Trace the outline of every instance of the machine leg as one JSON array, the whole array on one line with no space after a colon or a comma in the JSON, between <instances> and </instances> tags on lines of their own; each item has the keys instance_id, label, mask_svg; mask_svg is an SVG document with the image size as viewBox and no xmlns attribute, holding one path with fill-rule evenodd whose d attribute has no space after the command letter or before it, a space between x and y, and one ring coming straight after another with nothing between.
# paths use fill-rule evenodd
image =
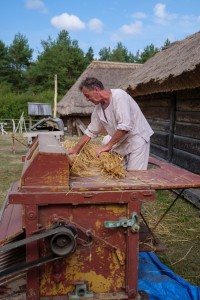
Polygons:
<instances>
[{"instance_id":1,"label":"machine leg","mask_svg":"<svg viewBox=\"0 0 200 300\"><path fill-rule=\"evenodd\" d=\"M39 268L34 268L36 269L32 269L27 272L27 295L26 300L39 300ZM38 229L37 224L38 226L38 207L35 205L25 205L25 212L26 232L26 237L30 236ZM38 243L37 241L26 245L26 252L27 262L33 261L38 259L39 257L38 247Z\"/></svg>"},{"instance_id":2,"label":"machine leg","mask_svg":"<svg viewBox=\"0 0 200 300\"><path fill-rule=\"evenodd\" d=\"M139 241L139 232L135 232L133 233L129 227L127 230L127 249L126 276L126 291L128 295L129 298L133 298L134 299L138 294L138 261ZM132 212L139 212L139 200L134 200L136 201L131 202L129 206L129 211Z\"/></svg>"}]
</instances>

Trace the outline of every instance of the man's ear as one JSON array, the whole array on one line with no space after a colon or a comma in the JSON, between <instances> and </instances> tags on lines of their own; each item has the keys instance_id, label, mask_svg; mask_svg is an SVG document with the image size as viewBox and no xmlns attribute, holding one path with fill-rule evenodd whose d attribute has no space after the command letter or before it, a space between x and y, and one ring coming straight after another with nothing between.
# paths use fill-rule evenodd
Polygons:
<instances>
[{"instance_id":1,"label":"man's ear","mask_svg":"<svg viewBox=\"0 0 200 300\"><path fill-rule=\"evenodd\" d=\"M96 86L94 90L97 92L99 92L101 90L97 87Z\"/></svg>"}]
</instances>

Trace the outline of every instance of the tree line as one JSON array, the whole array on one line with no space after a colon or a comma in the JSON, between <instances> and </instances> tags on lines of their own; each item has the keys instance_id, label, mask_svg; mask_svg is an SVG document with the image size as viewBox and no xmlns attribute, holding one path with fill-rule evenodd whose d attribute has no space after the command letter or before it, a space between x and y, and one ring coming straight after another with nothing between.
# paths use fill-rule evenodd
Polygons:
<instances>
[{"instance_id":1,"label":"tree line","mask_svg":"<svg viewBox=\"0 0 200 300\"><path fill-rule=\"evenodd\" d=\"M27 38L20 33L15 34L12 44L8 46L0 39L0 118L18 118L23 110L25 115L27 115L27 102L45 102L52 103L54 92L54 75L57 74L58 80L58 101L62 98L91 62L95 59L92 47L90 47L86 53L80 48L77 41L70 38L69 33L65 30L61 30L55 40L50 37L46 40L41 41L42 50L38 55L36 60L33 60L33 49L30 48ZM108 61L134 63L143 63L153 56L161 50L152 44L145 47L141 53L138 49L136 54L131 53L120 41L114 49L107 47L102 48L99 52L98 60L103 61ZM167 46L171 43L167 39L163 47Z\"/></svg>"}]
</instances>

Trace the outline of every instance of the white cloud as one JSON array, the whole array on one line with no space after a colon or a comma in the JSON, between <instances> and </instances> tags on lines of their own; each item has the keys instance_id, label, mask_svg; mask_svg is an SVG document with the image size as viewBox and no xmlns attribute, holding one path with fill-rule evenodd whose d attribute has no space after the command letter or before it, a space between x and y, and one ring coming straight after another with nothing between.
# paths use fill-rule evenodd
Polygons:
<instances>
[{"instance_id":1,"label":"white cloud","mask_svg":"<svg viewBox=\"0 0 200 300\"><path fill-rule=\"evenodd\" d=\"M142 19L147 18L147 15L145 13L141 12L137 12L133 14L132 13L132 17L136 19Z\"/></svg>"},{"instance_id":2,"label":"white cloud","mask_svg":"<svg viewBox=\"0 0 200 300\"><path fill-rule=\"evenodd\" d=\"M67 13L63 13L62 15L56 16L51 19L51 24L57 28L57 29L61 30L76 31L83 30L85 27L85 23L80 20L79 17L78 17L74 15L70 15Z\"/></svg>"},{"instance_id":3,"label":"white cloud","mask_svg":"<svg viewBox=\"0 0 200 300\"><path fill-rule=\"evenodd\" d=\"M156 22L163 25L172 20L177 18L177 14L171 14L166 11L166 5L162 3L159 3L155 5L154 10L154 14L156 18Z\"/></svg>"},{"instance_id":4,"label":"white cloud","mask_svg":"<svg viewBox=\"0 0 200 300\"><path fill-rule=\"evenodd\" d=\"M181 21L190 22L188 23L193 23L193 24L199 21L200 21L200 16L188 15L183 15L178 19L181 19Z\"/></svg>"},{"instance_id":5,"label":"white cloud","mask_svg":"<svg viewBox=\"0 0 200 300\"><path fill-rule=\"evenodd\" d=\"M157 4L156 4L154 8L154 12L155 16L161 19L164 19L166 16L166 11L165 13L166 6L165 4L159 3Z\"/></svg>"},{"instance_id":6,"label":"white cloud","mask_svg":"<svg viewBox=\"0 0 200 300\"><path fill-rule=\"evenodd\" d=\"M99 19L95 18L91 19L88 23L88 25L90 30L95 32L97 33L101 33L103 29L103 24Z\"/></svg>"},{"instance_id":7,"label":"white cloud","mask_svg":"<svg viewBox=\"0 0 200 300\"><path fill-rule=\"evenodd\" d=\"M35 9L40 11L44 13L47 13L47 7L46 9L45 5L42 0L26 0L26 2L25 3L27 8L30 9Z\"/></svg>"},{"instance_id":8,"label":"white cloud","mask_svg":"<svg viewBox=\"0 0 200 300\"><path fill-rule=\"evenodd\" d=\"M136 35L140 33L143 25L141 21L137 21L128 25L123 25L120 29L121 32L126 35Z\"/></svg>"}]
</instances>

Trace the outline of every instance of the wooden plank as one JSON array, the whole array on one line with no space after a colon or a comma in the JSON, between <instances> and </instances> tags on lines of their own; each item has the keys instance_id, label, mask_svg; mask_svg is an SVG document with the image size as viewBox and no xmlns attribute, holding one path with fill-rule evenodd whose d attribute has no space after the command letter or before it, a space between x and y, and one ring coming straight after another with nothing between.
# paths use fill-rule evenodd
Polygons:
<instances>
[{"instance_id":1,"label":"wooden plank","mask_svg":"<svg viewBox=\"0 0 200 300\"><path fill-rule=\"evenodd\" d=\"M181 99L177 99L176 108L178 111L193 112L200 112L200 98L196 98L198 99L183 99L185 100Z\"/></svg>"},{"instance_id":2,"label":"wooden plank","mask_svg":"<svg viewBox=\"0 0 200 300\"><path fill-rule=\"evenodd\" d=\"M122 192L128 190L146 190L150 189L150 187L148 183L141 181L141 180L136 173L132 174L128 173L127 174L126 178L120 179L114 179L110 178L106 179L102 176L101 175L86 177L81 177L75 176L70 178L70 181L71 191L79 191L81 190L82 192L90 190L93 191L117 191Z\"/></svg>"},{"instance_id":3,"label":"wooden plank","mask_svg":"<svg viewBox=\"0 0 200 300\"><path fill-rule=\"evenodd\" d=\"M176 116L176 122L181 122L190 123L199 124L200 116L200 112L183 112L177 111Z\"/></svg>"},{"instance_id":4,"label":"wooden plank","mask_svg":"<svg viewBox=\"0 0 200 300\"><path fill-rule=\"evenodd\" d=\"M147 119L149 123L153 130L168 132L170 128L170 124L168 120L164 121L162 120L158 120L149 118Z\"/></svg>"},{"instance_id":5,"label":"wooden plank","mask_svg":"<svg viewBox=\"0 0 200 300\"><path fill-rule=\"evenodd\" d=\"M200 157L196 155L190 154L184 151L176 149L173 150L172 163L188 170L195 173L200 174L200 170L199 165L200 167Z\"/></svg>"},{"instance_id":6,"label":"wooden plank","mask_svg":"<svg viewBox=\"0 0 200 300\"><path fill-rule=\"evenodd\" d=\"M85 125L81 120L82 119L78 118L76 119L76 123L81 132L84 134L85 131L87 127Z\"/></svg>"},{"instance_id":7,"label":"wooden plank","mask_svg":"<svg viewBox=\"0 0 200 300\"><path fill-rule=\"evenodd\" d=\"M150 153L162 158L166 160L168 159L168 148L164 148L164 147L154 144L151 141L150 152Z\"/></svg>"},{"instance_id":8,"label":"wooden plank","mask_svg":"<svg viewBox=\"0 0 200 300\"><path fill-rule=\"evenodd\" d=\"M185 169L179 167L173 164L158 160L154 158L150 157L150 162L153 163L158 164L159 166L164 172L162 176L164 178L169 178L169 182L170 181L176 182L184 180L186 185L188 184L188 183L192 185L189 187L195 187L193 186L199 187L200 183L200 176Z\"/></svg>"},{"instance_id":9,"label":"wooden plank","mask_svg":"<svg viewBox=\"0 0 200 300\"><path fill-rule=\"evenodd\" d=\"M148 104L148 107L152 108L157 107L166 107L164 108L171 106L171 101L170 97L164 97L166 98L159 97L158 99L152 98L147 99L141 98L143 99L137 99L137 101L138 105L142 108L147 106Z\"/></svg>"},{"instance_id":10,"label":"wooden plank","mask_svg":"<svg viewBox=\"0 0 200 300\"><path fill-rule=\"evenodd\" d=\"M180 122L176 122L175 127L175 134L181 136L193 138L198 139L200 139L200 126L199 124L187 123Z\"/></svg>"},{"instance_id":11,"label":"wooden plank","mask_svg":"<svg viewBox=\"0 0 200 300\"><path fill-rule=\"evenodd\" d=\"M169 169L170 168L164 169L162 168L160 169L152 171L154 172L154 176L150 186L153 188L157 188L163 186L165 186L166 189L170 189L174 186L177 188L185 188L189 185L190 187L193 186L193 182L191 178L186 176L185 178L184 175L185 174L178 174L177 171L175 175L174 171ZM149 180L149 178L143 178L143 182L145 179L145 182ZM158 185L159 182L159 187Z\"/></svg>"},{"instance_id":12,"label":"wooden plank","mask_svg":"<svg viewBox=\"0 0 200 300\"><path fill-rule=\"evenodd\" d=\"M79 137L82 136L82 133L76 121L75 122L77 133Z\"/></svg>"},{"instance_id":13,"label":"wooden plank","mask_svg":"<svg viewBox=\"0 0 200 300\"><path fill-rule=\"evenodd\" d=\"M169 120L170 116L170 108L168 107L169 108L163 107L156 107L150 108L147 106L141 109L146 118L148 118L160 120Z\"/></svg>"},{"instance_id":14,"label":"wooden plank","mask_svg":"<svg viewBox=\"0 0 200 300\"><path fill-rule=\"evenodd\" d=\"M169 134L165 132L158 131L154 131L154 133L152 137L151 138L151 142L154 144L162 146L166 148L168 148L169 138Z\"/></svg>"},{"instance_id":15,"label":"wooden plank","mask_svg":"<svg viewBox=\"0 0 200 300\"><path fill-rule=\"evenodd\" d=\"M82 178L78 177L71 178L71 186L73 191L83 190L85 187L85 190L101 190L99 191L107 190L114 191L118 190L122 192L124 190L135 190L164 189L181 188L200 187L200 176L192 173L186 170L160 160L151 157L149 162L152 167L145 171L131 171L127 172L126 177L120 180L110 179L103 181L103 177L99 176Z\"/></svg>"},{"instance_id":16,"label":"wooden plank","mask_svg":"<svg viewBox=\"0 0 200 300\"><path fill-rule=\"evenodd\" d=\"M200 140L188 138L187 137L183 137L175 135L173 145L174 143L174 148L185 151L186 152L193 154L198 155L200 156Z\"/></svg>"},{"instance_id":17,"label":"wooden plank","mask_svg":"<svg viewBox=\"0 0 200 300\"><path fill-rule=\"evenodd\" d=\"M200 88L197 88L193 89L183 90L177 91L177 99L183 99L181 100L188 99L200 99Z\"/></svg>"}]
</instances>

